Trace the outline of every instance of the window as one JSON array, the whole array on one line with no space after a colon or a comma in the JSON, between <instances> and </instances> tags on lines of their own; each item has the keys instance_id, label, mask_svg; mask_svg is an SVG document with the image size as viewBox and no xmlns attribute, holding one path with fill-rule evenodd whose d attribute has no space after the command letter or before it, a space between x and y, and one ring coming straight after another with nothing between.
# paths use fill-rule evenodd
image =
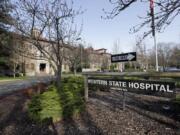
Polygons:
<instances>
[{"instance_id":1,"label":"window","mask_svg":"<svg viewBox=\"0 0 180 135\"><path fill-rule=\"evenodd\" d=\"M34 63L31 63L30 65L30 69L33 70L35 69L35 67Z\"/></svg>"},{"instance_id":2,"label":"window","mask_svg":"<svg viewBox=\"0 0 180 135\"><path fill-rule=\"evenodd\" d=\"M65 71L67 69L67 65L65 63L64 68Z\"/></svg>"}]
</instances>

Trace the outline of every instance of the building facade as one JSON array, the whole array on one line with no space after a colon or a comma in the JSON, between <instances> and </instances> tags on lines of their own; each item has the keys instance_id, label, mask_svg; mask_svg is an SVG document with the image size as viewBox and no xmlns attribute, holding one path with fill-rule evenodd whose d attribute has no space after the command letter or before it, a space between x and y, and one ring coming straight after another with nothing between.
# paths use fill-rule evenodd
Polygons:
<instances>
[{"instance_id":1,"label":"building facade","mask_svg":"<svg viewBox=\"0 0 180 135\"><path fill-rule=\"evenodd\" d=\"M89 65L90 65L88 69L84 69L84 71L99 71L110 70L111 60L111 54L109 53L107 53L107 49L103 48L99 49L96 50L91 47L86 49L88 50L87 51L89 55Z\"/></svg>"},{"instance_id":2,"label":"building facade","mask_svg":"<svg viewBox=\"0 0 180 135\"><path fill-rule=\"evenodd\" d=\"M22 73L27 76L36 76L51 75L55 75L55 72L53 68L52 61L49 61L39 50L33 43L32 40L23 37L18 35L19 34L14 34L14 40L13 44L14 48L18 53L14 53L14 56L12 57L13 61L14 69L17 71ZM91 47L92 48L86 48L86 52L88 53L88 59L89 67L90 71L108 70L110 69L111 61L111 54L107 53L107 50L104 48L100 48L102 49L95 50ZM68 52L69 54L73 50L71 46L69 46L63 48L66 55L65 58L62 63L62 72L70 72L70 67L68 59ZM40 44L49 52L51 52L51 48L49 46L50 42L47 40L41 37ZM38 36L39 34L37 30L34 30L34 36ZM54 55L52 51L52 56Z\"/></svg>"}]
</instances>

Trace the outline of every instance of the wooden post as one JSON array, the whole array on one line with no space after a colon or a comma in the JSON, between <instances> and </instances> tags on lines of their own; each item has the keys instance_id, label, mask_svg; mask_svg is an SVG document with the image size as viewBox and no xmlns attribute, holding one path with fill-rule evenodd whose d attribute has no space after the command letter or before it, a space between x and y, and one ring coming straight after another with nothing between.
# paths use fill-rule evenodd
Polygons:
<instances>
[{"instance_id":1,"label":"wooden post","mask_svg":"<svg viewBox=\"0 0 180 135\"><path fill-rule=\"evenodd\" d=\"M85 91L84 95L85 97L85 101L88 101L88 76L86 74L84 77L84 83Z\"/></svg>"},{"instance_id":2,"label":"wooden post","mask_svg":"<svg viewBox=\"0 0 180 135\"><path fill-rule=\"evenodd\" d=\"M125 97L125 91L123 91L123 110L125 110L125 105L126 107L125 100L126 100Z\"/></svg>"},{"instance_id":3,"label":"wooden post","mask_svg":"<svg viewBox=\"0 0 180 135\"><path fill-rule=\"evenodd\" d=\"M13 66L13 76L15 79L16 76L16 72L15 74L16 70L16 66L14 61Z\"/></svg>"}]
</instances>

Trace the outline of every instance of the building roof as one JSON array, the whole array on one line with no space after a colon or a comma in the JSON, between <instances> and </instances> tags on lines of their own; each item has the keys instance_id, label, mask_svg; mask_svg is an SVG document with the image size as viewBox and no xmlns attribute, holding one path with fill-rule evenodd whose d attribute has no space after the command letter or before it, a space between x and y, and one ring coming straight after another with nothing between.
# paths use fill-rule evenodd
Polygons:
<instances>
[{"instance_id":1,"label":"building roof","mask_svg":"<svg viewBox=\"0 0 180 135\"><path fill-rule=\"evenodd\" d=\"M95 51L108 50L104 48L99 48L101 49L96 49Z\"/></svg>"}]
</instances>

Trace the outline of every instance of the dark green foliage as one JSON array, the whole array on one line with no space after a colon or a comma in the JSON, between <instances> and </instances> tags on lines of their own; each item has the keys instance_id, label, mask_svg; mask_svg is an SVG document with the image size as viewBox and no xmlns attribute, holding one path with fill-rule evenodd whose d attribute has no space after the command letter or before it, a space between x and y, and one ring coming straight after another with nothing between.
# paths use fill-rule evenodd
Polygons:
<instances>
[{"instance_id":1,"label":"dark green foliage","mask_svg":"<svg viewBox=\"0 0 180 135\"><path fill-rule=\"evenodd\" d=\"M61 93L60 91L60 96L62 97L63 109L64 107L63 115L65 118L73 116L73 115L78 113L83 110L84 106L83 94L84 92L83 93L84 88L83 83L83 78L81 77L69 77L64 79L62 85L63 85L63 89Z\"/></svg>"},{"instance_id":2,"label":"dark green foliage","mask_svg":"<svg viewBox=\"0 0 180 135\"><path fill-rule=\"evenodd\" d=\"M12 6L10 2L10 0L0 0L0 70L3 69L7 69L7 67L8 65L11 52L11 50L10 46L12 37L11 36L8 31L10 26L13 21L12 20L12 16L11 18L10 13L13 7Z\"/></svg>"},{"instance_id":3,"label":"dark green foliage","mask_svg":"<svg viewBox=\"0 0 180 135\"><path fill-rule=\"evenodd\" d=\"M41 96L39 95L37 95L33 97L31 102L28 107L29 107L29 111L28 109L30 117L34 119L35 120L40 120L39 113L42 109L41 106L41 101L40 103L41 99Z\"/></svg>"},{"instance_id":4,"label":"dark green foliage","mask_svg":"<svg viewBox=\"0 0 180 135\"><path fill-rule=\"evenodd\" d=\"M11 5L9 0L0 0L0 31L6 30L7 28L7 24L10 24L11 20L12 20L10 16L10 13L12 9L12 5Z\"/></svg>"},{"instance_id":5,"label":"dark green foliage","mask_svg":"<svg viewBox=\"0 0 180 135\"><path fill-rule=\"evenodd\" d=\"M172 101L175 105L177 113L178 112L180 112L180 94L176 94L176 98L173 100Z\"/></svg>"},{"instance_id":6,"label":"dark green foliage","mask_svg":"<svg viewBox=\"0 0 180 135\"><path fill-rule=\"evenodd\" d=\"M42 94L34 96L31 101L29 105L29 115L33 120L42 122L43 120L51 118L54 122L57 121L58 121L63 118L69 118L77 114L82 111L83 111L84 107L83 92L84 87L83 84L83 78L81 77L67 77L62 80L62 87L64 88L59 91L57 89L54 85L50 86L47 92L45 92Z\"/></svg>"},{"instance_id":7,"label":"dark green foliage","mask_svg":"<svg viewBox=\"0 0 180 135\"><path fill-rule=\"evenodd\" d=\"M112 71L116 71L115 70L117 66L116 64L111 64L110 66L110 70Z\"/></svg>"},{"instance_id":8,"label":"dark green foliage","mask_svg":"<svg viewBox=\"0 0 180 135\"><path fill-rule=\"evenodd\" d=\"M35 95L32 99L28 107L29 107L28 110L30 118L31 118L36 121L41 122L45 120L46 119L52 118L53 121L57 121L61 118L62 114L62 106L60 101L61 101L57 90L54 86L50 86L48 91L43 93L44 94Z\"/></svg>"},{"instance_id":9,"label":"dark green foliage","mask_svg":"<svg viewBox=\"0 0 180 135\"><path fill-rule=\"evenodd\" d=\"M180 94L179 94L177 95L176 96L176 101L180 103Z\"/></svg>"}]
</instances>

